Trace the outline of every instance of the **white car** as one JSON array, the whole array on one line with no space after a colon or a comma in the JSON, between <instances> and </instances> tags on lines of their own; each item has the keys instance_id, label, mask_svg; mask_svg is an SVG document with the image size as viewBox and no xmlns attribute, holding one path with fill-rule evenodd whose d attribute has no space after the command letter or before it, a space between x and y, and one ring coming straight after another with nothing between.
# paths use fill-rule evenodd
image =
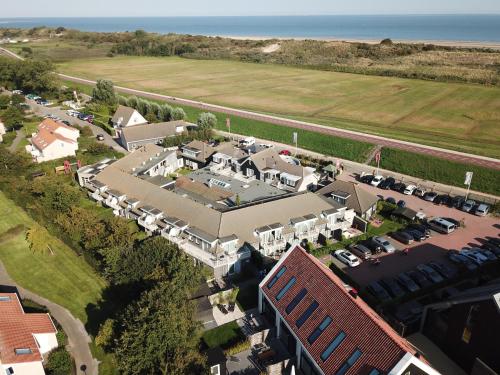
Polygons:
<instances>
[{"instance_id":1,"label":"white car","mask_svg":"<svg viewBox=\"0 0 500 375\"><path fill-rule=\"evenodd\" d=\"M66 114L73 117L77 117L80 113L78 111L72 110L68 110L67 112L66 110Z\"/></svg>"},{"instance_id":2,"label":"white car","mask_svg":"<svg viewBox=\"0 0 500 375\"><path fill-rule=\"evenodd\" d=\"M418 211L416 215L415 215L418 219L423 221L426 217L426 214L422 211Z\"/></svg>"},{"instance_id":3,"label":"white car","mask_svg":"<svg viewBox=\"0 0 500 375\"><path fill-rule=\"evenodd\" d=\"M412 184L408 185L407 185L403 192L403 194L408 195L412 195L417 188L415 185L410 185Z\"/></svg>"},{"instance_id":4,"label":"white car","mask_svg":"<svg viewBox=\"0 0 500 375\"><path fill-rule=\"evenodd\" d=\"M373 186L378 187L378 186L384 179L382 175L375 175L371 182L372 187Z\"/></svg>"},{"instance_id":5,"label":"white car","mask_svg":"<svg viewBox=\"0 0 500 375\"><path fill-rule=\"evenodd\" d=\"M349 266L350 267L355 267L360 265L360 261L357 257L347 250L342 249L341 250L337 250L334 254L336 258L340 260L343 263Z\"/></svg>"}]
</instances>

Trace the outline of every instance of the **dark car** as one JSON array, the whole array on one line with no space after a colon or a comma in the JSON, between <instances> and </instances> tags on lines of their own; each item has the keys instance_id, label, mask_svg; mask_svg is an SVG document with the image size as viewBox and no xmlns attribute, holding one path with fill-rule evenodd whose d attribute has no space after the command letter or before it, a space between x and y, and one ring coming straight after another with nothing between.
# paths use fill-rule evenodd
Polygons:
<instances>
[{"instance_id":1,"label":"dark car","mask_svg":"<svg viewBox=\"0 0 500 375\"><path fill-rule=\"evenodd\" d=\"M456 228L460 228L461 224L460 221L457 220L452 218L447 217L443 217L444 220L449 222L455 225Z\"/></svg>"},{"instance_id":2,"label":"dark car","mask_svg":"<svg viewBox=\"0 0 500 375\"><path fill-rule=\"evenodd\" d=\"M426 234L416 229L415 229L408 228L403 231L409 234L409 235L413 237L414 240L420 242L420 241L424 241L427 237Z\"/></svg>"},{"instance_id":3,"label":"dark car","mask_svg":"<svg viewBox=\"0 0 500 375\"><path fill-rule=\"evenodd\" d=\"M415 292L419 290L420 290L420 288L416 282L406 274L402 273L397 276L397 280L404 288L410 292Z\"/></svg>"},{"instance_id":4,"label":"dark car","mask_svg":"<svg viewBox=\"0 0 500 375\"><path fill-rule=\"evenodd\" d=\"M447 255L450 260L451 261L458 264L463 265L467 270L472 271L478 268L478 265L477 265L471 260L465 256L458 253L458 251L454 250L450 250Z\"/></svg>"},{"instance_id":5,"label":"dark car","mask_svg":"<svg viewBox=\"0 0 500 375\"><path fill-rule=\"evenodd\" d=\"M380 284L395 298L403 297L406 294L394 278L392 278L388 277L381 280L380 279Z\"/></svg>"},{"instance_id":6,"label":"dark car","mask_svg":"<svg viewBox=\"0 0 500 375\"><path fill-rule=\"evenodd\" d=\"M454 267L452 267L440 262L433 261L427 264L447 279L451 279L455 277L457 274L457 269Z\"/></svg>"},{"instance_id":7,"label":"dark car","mask_svg":"<svg viewBox=\"0 0 500 375\"><path fill-rule=\"evenodd\" d=\"M385 180L380 183L378 187L385 190L391 189L392 187L395 183L395 179L392 177L387 177Z\"/></svg>"},{"instance_id":8,"label":"dark car","mask_svg":"<svg viewBox=\"0 0 500 375\"><path fill-rule=\"evenodd\" d=\"M492 252L498 257L500 257L500 246L498 246L493 243L489 242L486 242L481 245L482 250L483 248Z\"/></svg>"},{"instance_id":9,"label":"dark car","mask_svg":"<svg viewBox=\"0 0 500 375\"><path fill-rule=\"evenodd\" d=\"M97 140L100 141L104 141L104 139L105 139L103 134L98 134L96 137Z\"/></svg>"},{"instance_id":10,"label":"dark car","mask_svg":"<svg viewBox=\"0 0 500 375\"><path fill-rule=\"evenodd\" d=\"M392 204L396 205L396 200L392 197L387 197L385 201Z\"/></svg>"},{"instance_id":11,"label":"dark car","mask_svg":"<svg viewBox=\"0 0 500 375\"><path fill-rule=\"evenodd\" d=\"M367 175L360 177L360 181L367 184L371 184L372 181L374 177L373 175Z\"/></svg>"},{"instance_id":12,"label":"dark car","mask_svg":"<svg viewBox=\"0 0 500 375\"><path fill-rule=\"evenodd\" d=\"M62 123L68 126L71 126L71 123L69 121L63 120Z\"/></svg>"},{"instance_id":13,"label":"dark car","mask_svg":"<svg viewBox=\"0 0 500 375\"><path fill-rule=\"evenodd\" d=\"M396 231L398 232L394 232L390 233L390 236L400 242L407 245L413 243L414 239L413 236L412 236L407 233L403 231Z\"/></svg>"},{"instance_id":14,"label":"dark car","mask_svg":"<svg viewBox=\"0 0 500 375\"><path fill-rule=\"evenodd\" d=\"M406 186L404 183L400 182L392 185L391 189L394 191L403 192L405 190Z\"/></svg>"},{"instance_id":15,"label":"dark car","mask_svg":"<svg viewBox=\"0 0 500 375\"><path fill-rule=\"evenodd\" d=\"M452 207L458 208L462 207L462 206L465 201L465 197L461 196L456 196L452 198L452 203L451 201Z\"/></svg>"},{"instance_id":16,"label":"dark car","mask_svg":"<svg viewBox=\"0 0 500 375\"><path fill-rule=\"evenodd\" d=\"M351 252L355 255L364 260L371 259L372 257L372 251L366 246L360 243L355 243L357 244L352 244L348 247Z\"/></svg>"},{"instance_id":17,"label":"dark car","mask_svg":"<svg viewBox=\"0 0 500 375\"><path fill-rule=\"evenodd\" d=\"M372 241L369 239L357 243L369 248L372 253L373 254L377 254L382 252L382 247L376 244Z\"/></svg>"},{"instance_id":18,"label":"dark car","mask_svg":"<svg viewBox=\"0 0 500 375\"><path fill-rule=\"evenodd\" d=\"M496 237L488 237L487 240L488 242L493 244L497 246L500 246L500 238Z\"/></svg>"},{"instance_id":19,"label":"dark car","mask_svg":"<svg viewBox=\"0 0 500 375\"><path fill-rule=\"evenodd\" d=\"M383 302L388 301L392 298L391 297L387 291L382 285L377 282L372 282L372 283L368 285L367 290L372 294L379 300Z\"/></svg>"},{"instance_id":20,"label":"dark car","mask_svg":"<svg viewBox=\"0 0 500 375\"><path fill-rule=\"evenodd\" d=\"M405 274L415 281L421 288L424 288L432 285L431 281L430 281L421 273L418 271L413 270L405 272Z\"/></svg>"},{"instance_id":21,"label":"dark car","mask_svg":"<svg viewBox=\"0 0 500 375\"><path fill-rule=\"evenodd\" d=\"M401 208L407 207L406 206L406 202L404 200L400 200L397 202L397 206Z\"/></svg>"},{"instance_id":22,"label":"dark car","mask_svg":"<svg viewBox=\"0 0 500 375\"><path fill-rule=\"evenodd\" d=\"M426 201L430 202L434 202L438 195L436 192L426 192L422 198Z\"/></svg>"},{"instance_id":23,"label":"dark car","mask_svg":"<svg viewBox=\"0 0 500 375\"><path fill-rule=\"evenodd\" d=\"M442 205L449 205L452 199L449 195L439 195L435 198L434 202L435 204Z\"/></svg>"},{"instance_id":24,"label":"dark car","mask_svg":"<svg viewBox=\"0 0 500 375\"><path fill-rule=\"evenodd\" d=\"M408 225L408 228L411 229L416 230L424 234L425 234L426 238L428 238L431 236L431 232L429 228L422 224L412 223Z\"/></svg>"}]
</instances>

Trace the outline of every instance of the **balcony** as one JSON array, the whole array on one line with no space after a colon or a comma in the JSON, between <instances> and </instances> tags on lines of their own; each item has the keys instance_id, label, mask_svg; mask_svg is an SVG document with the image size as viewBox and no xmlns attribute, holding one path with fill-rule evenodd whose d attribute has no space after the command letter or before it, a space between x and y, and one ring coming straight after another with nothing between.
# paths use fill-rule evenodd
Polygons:
<instances>
[{"instance_id":1,"label":"balcony","mask_svg":"<svg viewBox=\"0 0 500 375\"><path fill-rule=\"evenodd\" d=\"M221 248L217 246L216 248L212 250L214 253L203 250L189 242L187 239L179 239L173 242L177 243L179 247L189 255L207 265L210 267L215 268L223 266L228 266L234 264L238 259L247 258L251 255L249 251L230 254L223 252ZM215 254L216 251L221 251L218 255Z\"/></svg>"},{"instance_id":2,"label":"balcony","mask_svg":"<svg viewBox=\"0 0 500 375\"><path fill-rule=\"evenodd\" d=\"M137 220L138 224L139 225L143 227L146 231L150 232L154 232L160 228L156 224L156 220L154 217L147 215L141 217Z\"/></svg>"},{"instance_id":3,"label":"balcony","mask_svg":"<svg viewBox=\"0 0 500 375\"><path fill-rule=\"evenodd\" d=\"M122 208L118 199L110 195L104 202L105 205L114 210L121 210Z\"/></svg>"},{"instance_id":4,"label":"balcony","mask_svg":"<svg viewBox=\"0 0 500 375\"><path fill-rule=\"evenodd\" d=\"M100 195L99 191L96 191L91 194L90 195L91 198L98 202L100 202L104 200L104 198Z\"/></svg>"},{"instance_id":5,"label":"balcony","mask_svg":"<svg viewBox=\"0 0 500 375\"><path fill-rule=\"evenodd\" d=\"M285 248L287 242L284 237L279 239L266 242L260 242L260 248L263 250L265 255L269 255L281 250Z\"/></svg>"}]
</instances>

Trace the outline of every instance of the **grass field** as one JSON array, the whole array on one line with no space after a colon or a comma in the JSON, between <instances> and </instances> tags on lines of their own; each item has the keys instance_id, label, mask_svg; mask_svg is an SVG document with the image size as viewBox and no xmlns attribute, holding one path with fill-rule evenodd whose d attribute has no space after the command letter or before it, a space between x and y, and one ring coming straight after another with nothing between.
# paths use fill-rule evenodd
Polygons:
<instances>
[{"instance_id":1,"label":"grass field","mask_svg":"<svg viewBox=\"0 0 500 375\"><path fill-rule=\"evenodd\" d=\"M87 319L85 309L89 303L97 303L101 296L101 291L105 287L105 283L90 267L82 258L77 256L75 252L55 237L51 238L50 245L55 254L35 254L29 249L24 231L0 244L0 259L13 279L22 286L27 289L67 308L76 317L80 319L85 323ZM28 229L33 223L26 213L0 192L0 234L20 224L24 224Z\"/></svg>"},{"instance_id":2,"label":"grass field","mask_svg":"<svg viewBox=\"0 0 500 375\"><path fill-rule=\"evenodd\" d=\"M107 78L122 86L194 99L207 102L279 115L421 143L500 158L500 88L465 84L445 83L310 70L276 65L268 65L215 60L195 60L178 58L132 57L81 59L63 62L58 65L61 72L90 79Z\"/></svg>"}]
</instances>

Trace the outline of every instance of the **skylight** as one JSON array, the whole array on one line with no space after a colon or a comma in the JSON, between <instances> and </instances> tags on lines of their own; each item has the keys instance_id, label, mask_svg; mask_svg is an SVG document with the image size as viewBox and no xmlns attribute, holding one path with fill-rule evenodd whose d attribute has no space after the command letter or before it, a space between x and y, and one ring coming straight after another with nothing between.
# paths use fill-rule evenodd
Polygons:
<instances>
[{"instance_id":1,"label":"skylight","mask_svg":"<svg viewBox=\"0 0 500 375\"><path fill-rule=\"evenodd\" d=\"M332 322L332 318L330 316L326 316L322 322L311 334L308 339L309 344L313 344L326 329L330 324Z\"/></svg>"},{"instance_id":2,"label":"skylight","mask_svg":"<svg viewBox=\"0 0 500 375\"><path fill-rule=\"evenodd\" d=\"M287 269L286 266L283 266L278 272L271 280L267 285L267 286L270 290L274 285L284 273L286 270Z\"/></svg>"},{"instance_id":3,"label":"skylight","mask_svg":"<svg viewBox=\"0 0 500 375\"><path fill-rule=\"evenodd\" d=\"M354 365L357 360L361 357L362 353L360 349L356 349L336 373L335 375L343 375Z\"/></svg>"},{"instance_id":4,"label":"skylight","mask_svg":"<svg viewBox=\"0 0 500 375\"><path fill-rule=\"evenodd\" d=\"M291 287L295 284L296 280L296 278L292 276L288 282L280 291L277 295L276 298L277 301L281 300L283 297Z\"/></svg>"},{"instance_id":5,"label":"skylight","mask_svg":"<svg viewBox=\"0 0 500 375\"><path fill-rule=\"evenodd\" d=\"M319 304L317 301L313 301L306 310L298 319L296 322L297 329L298 328L300 328L307 320L317 308L318 308Z\"/></svg>"},{"instance_id":6,"label":"skylight","mask_svg":"<svg viewBox=\"0 0 500 375\"><path fill-rule=\"evenodd\" d=\"M294 310L296 306L300 303L307 293L307 289L304 288L296 295L286 308L285 310L287 314L289 314Z\"/></svg>"},{"instance_id":7,"label":"skylight","mask_svg":"<svg viewBox=\"0 0 500 375\"><path fill-rule=\"evenodd\" d=\"M7 302L11 300L10 296L0 296L0 302Z\"/></svg>"},{"instance_id":8,"label":"skylight","mask_svg":"<svg viewBox=\"0 0 500 375\"><path fill-rule=\"evenodd\" d=\"M32 350L28 348L19 348L15 349L15 354L18 355L23 355L32 354Z\"/></svg>"},{"instance_id":9,"label":"skylight","mask_svg":"<svg viewBox=\"0 0 500 375\"><path fill-rule=\"evenodd\" d=\"M323 352L320 357L322 361L326 361L337 347L342 343L346 336L345 332L341 331L330 343Z\"/></svg>"}]
</instances>

